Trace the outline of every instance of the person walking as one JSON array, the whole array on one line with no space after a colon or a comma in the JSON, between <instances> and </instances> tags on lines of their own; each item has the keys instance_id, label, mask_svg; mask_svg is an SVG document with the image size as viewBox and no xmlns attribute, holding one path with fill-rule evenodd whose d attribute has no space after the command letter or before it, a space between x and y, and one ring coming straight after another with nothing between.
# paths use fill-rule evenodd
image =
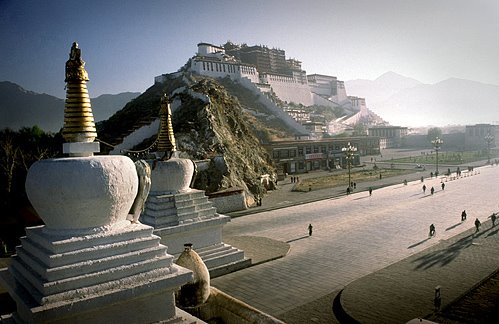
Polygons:
<instances>
[{"instance_id":1,"label":"person walking","mask_svg":"<svg viewBox=\"0 0 499 324\"><path fill-rule=\"evenodd\" d=\"M310 223L308 226L309 237L310 236L312 236L312 233L313 227Z\"/></svg>"},{"instance_id":2,"label":"person walking","mask_svg":"<svg viewBox=\"0 0 499 324\"><path fill-rule=\"evenodd\" d=\"M433 186L432 186L430 190L431 194L432 195L433 195L435 190Z\"/></svg>"},{"instance_id":3,"label":"person walking","mask_svg":"<svg viewBox=\"0 0 499 324\"><path fill-rule=\"evenodd\" d=\"M481 224L481 223L477 217L474 223L476 228L476 232L478 232L480 228Z\"/></svg>"},{"instance_id":4,"label":"person walking","mask_svg":"<svg viewBox=\"0 0 499 324\"><path fill-rule=\"evenodd\" d=\"M426 185L423 185L422 188L424 195L426 190Z\"/></svg>"},{"instance_id":5,"label":"person walking","mask_svg":"<svg viewBox=\"0 0 499 324\"><path fill-rule=\"evenodd\" d=\"M442 190L446 189L445 188L445 183L442 182L441 185Z\"/></svg>"},{"instance_id":6,"label":"person walking","mask_svg":"<svg viewBox=\"0 0 499 324\"><path fill-rule=\"evenodd\" d=\"M492 213L492 215L490 217L492 221L492 225L494 228L496 219L497 218L496 213Z\"/></svg>"},{"instance_id":7,"label":"person walking","mask_svg":"<svg viewBox=\"0 0 499 324\"><path fill-rule=\"evenodd\" d=\"M431 237L435 235L435 228L434 224L431 224L430 227L429 236Z\"/></svg>"},{"instance_id":8,"label":"person walking","mask_svg":"<svg viewBox=\"0 0 499 324\"><path fill-rule=\"evenodd\" d=\"M467 220L466 219L467 215L465 210L463 210L463 212L461 214L461 221Z\"/></svg>"},{"instance_id":9,"label":"person walking","mask_svg":"<svg viewBox=\"0 0 499 324\"><path fill-rule=\"evenodd\" d=\"M369 196L372 196L372 191L373 191L372 187L369 187Z\"/></svg>"}]
</instances>

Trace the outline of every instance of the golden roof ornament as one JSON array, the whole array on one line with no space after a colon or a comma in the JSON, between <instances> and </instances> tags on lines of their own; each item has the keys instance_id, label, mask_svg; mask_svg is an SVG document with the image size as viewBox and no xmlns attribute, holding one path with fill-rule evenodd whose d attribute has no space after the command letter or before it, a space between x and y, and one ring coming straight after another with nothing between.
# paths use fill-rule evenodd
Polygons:
<instances>
[{"instance_id":1,"label":"golden roof ornament","mask_svg":"<svg viewBox=\"0 0 499 324\"><path fill-rule=\"evenodd\" d=\"M157 151L162 153L164 152L162 159L165 160L170 159L176 150L175 138L174 136L171 117L172 113L171 114L170 102L169 98L165 93L161 99L159 116L160 118L160 126L158 138L158 142Z\"/></svg>"},{"instance_id":2,"label":"golden roof ornament","mask_svg":"<svg viewBox=\"0 0 499 324\"><path fill-rule=\"evenodd\" d=\"M91 105L86 83L89 79L88 74L84 67L85 63L81 58L81 50L76 42L73 42L69 56L69 60L66 63L65 75L66 89L66 97L64 115L64 126L62 132L63 137L66 142L93 142L97 136Z\"/></svg>"}]
</instances>

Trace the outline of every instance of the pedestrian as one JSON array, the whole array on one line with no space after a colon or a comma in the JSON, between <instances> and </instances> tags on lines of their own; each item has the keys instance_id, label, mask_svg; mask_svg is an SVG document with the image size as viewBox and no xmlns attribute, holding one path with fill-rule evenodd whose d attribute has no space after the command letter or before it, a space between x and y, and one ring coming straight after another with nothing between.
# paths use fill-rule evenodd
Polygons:
<instances>
[{"instance_id":1,"label":"pedestrian","mask_svg":"<svg viewBox=\"0 0 499 324\"><path fill-rule=\"evenodd\" d=\"M445 183L442 182L441 185L442 190L446 189L445 188Z\"/></svg>"},{"instance_id":2,"label":"pedestrian","mask_svg":"<svg viewBox=\"0 0 499 324\"><path fill-rule=\"evenodd\" d=\"M430 177L433 178L433 172L430 172Z\"/></svg>"},{"instance_id":3,"label":"pedestrian","mask_svg":"<svg viewBox=\"0 0 499 324\"><path fill-rule=\"evenodd\" d=\"M431 224L430 227L429 235L430 237L435 235L435 228L434 224Z\"/></svg>"},{"instance_id":4,"label":"pedestrian","mask_svg":"<svg viewBox=\"0 0 499 324\"><path fill-rule=\"evenodd\" d=\"M481 223L477 217L474 223L476 228L476 232L478 232L481 225Z\"/></svg>"},{"instance_id":5,"label":"pedestrian","mask_svg":"<svg viewBox=\"0 0 499 324\"><path fill-rule=\"evenodd\" d=\"M347 187L346 192L348 196L350 193L350 187Z\"/></svg>"},{"instance_id":6,"label":"pedestrian","mask_svg":"<svg viewBox=\"0 0 499 324\"><path fill-rule=\"evenodd\" d=\"M372 191L373 191L371 186L370 188L369 186L369 196L372 196Z\"/></svg>"},{"instance_id":7,"label":"pedestrian","mask_svg":"<svg viewBox=\"0 0 499 324\"><path fill-rule=\"evenodd\" d=\"M426 185L423 185L422 188L424 195L426 190Z\"/></svg>"},{"instance_id":8,"label":"pedestrian","mask_svg":"<svg viewBox=\"0 0 499 324\"><path fill-rule=\"evenodd\" d=\"M492 215L490 217L492 221L492 225L494 228L496 219L497 218L496 213L492 213Z\"/></svg>"},{"instance_id":9,"label":"pedestrian","mask_svg":"<svg viewBox=\"0 0 499 324\"><path fill-rule=\"evenodd\" d=\"M403 182L405 186L406 184L407 186L407 180L405 178Z\"/></svg>"},{"instance_id":10,"label":"pedestrian","mask_svg":"<svg viewBox=\"0 0 499 324\"><path fill-rule=\"evenodd\" d=\"M432 195L433 195L435 190L433 186L432 186L430 190L431 194Z\"/></svg>"},{"instance_id":11,"label":"pedestrian","mask_svg":"<svg viewBox=\"0 0 499 324\"><path fill-rule=\"evenodd\" d=\"M464 209L463 212L461 214L461 221L465 221L467 216L466 212Z\"/></svg>"},{"instance_id":12,"label":"pedestrian","mask_svg":"<svg viewBox=\"0 0 499 324\"><path fill-rule=\"evenodd\" d=\"M423 182L424 182L424 178L425 177L421 176L420 181Z\"/></svg>"},{"instance_id":13,"label":"pedestrian","mask_svg":"<svg viewBox=\"0 0 499 324\"><path fill-rule=\"evenodd\" d=\"M356 182L353 183L353 188L356 189Z\"/></svg>"},{"instance_id":14,"label":"pedestrian","mask_svg":"<svg viewBox=\"0 0 499 324\"><path fill-rule=\"evenodd\" d=\"M308 226L309 237L310 236L312 236L312 233L313 227L310 223Z\"/></svg>"},{"instance_id":15,"label":"pedestrian","mask_svg":"<svg viewBox=\"0 0 499 324\"><path fill-rule=\"evenodd\" d=\"M379 177L380 181L382 178L382 174L380 172Z\"/></svg>"}]
</instances>

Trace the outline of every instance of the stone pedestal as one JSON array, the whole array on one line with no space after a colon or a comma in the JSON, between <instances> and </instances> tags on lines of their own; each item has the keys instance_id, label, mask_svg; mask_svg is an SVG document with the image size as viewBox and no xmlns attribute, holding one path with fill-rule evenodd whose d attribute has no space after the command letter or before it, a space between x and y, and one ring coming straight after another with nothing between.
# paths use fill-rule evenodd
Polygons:
<instances>
[{"instance_id":1,"label":"stone pedestal","mask_svg":"<svg viewBox=\"0 0 499 324\"><path fill-rule=\"evenodd\" d=\"M82 236L56 237L44 231L44 226L28 228L26 237L22 238L22 246L17 247L17 255L13 256L12 263L8 271L4 269L0 273L1 278L17 305L17 313L15 317L22 322L35 323L49 322L54 323L106 323L110 321L128 323L165 321L176 318L174 291L191 278L191 272L173 264L173 256L167 254L165 246L160 244L160 238L152 234L152 227L141 224L132 224L123 228L116 228L105 232Z\"/></svg>"}]
</instances>

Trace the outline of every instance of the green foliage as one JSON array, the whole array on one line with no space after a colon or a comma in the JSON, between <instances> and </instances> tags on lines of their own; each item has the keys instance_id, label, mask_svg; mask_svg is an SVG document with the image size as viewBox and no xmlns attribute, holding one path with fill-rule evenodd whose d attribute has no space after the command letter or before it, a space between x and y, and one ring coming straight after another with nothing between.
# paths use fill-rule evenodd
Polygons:
<instances>
[{"instance_id":1,"label":"green foliage","mask_svg":"<svg viewBox=\"0 0 499 324\"><path fill-rule=\"evenodd\" d=\"M433 128L428 129L427 136L427 140L431 143L434 139L438 137L438 138L442 138L442 131L441 129L437 127L433 127Z\"/></svg>"}]
</instances>

